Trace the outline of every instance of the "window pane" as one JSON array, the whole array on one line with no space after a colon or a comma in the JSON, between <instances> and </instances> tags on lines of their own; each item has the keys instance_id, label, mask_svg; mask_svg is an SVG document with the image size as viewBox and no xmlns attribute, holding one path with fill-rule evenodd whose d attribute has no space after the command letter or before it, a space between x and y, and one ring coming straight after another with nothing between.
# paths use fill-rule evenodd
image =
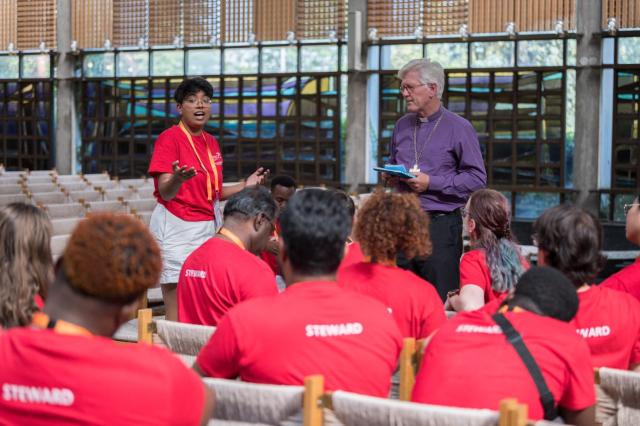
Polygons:
<instances>
[{"instance_id":1,"label":"window pane","mask_svg":"<svg viewBox=\"0 0 640 426\"><path fill-rule=\"evenodd\" d=\"M187 51L187 75L212 75L219 74L221 69L220 49L199 49L197 50L191 50Z\"/></svg>"},{"instance_id":2,"label":"window pane","mask_svg":"<svg viewBox=\"0 0 640 426\"><path fill-rule=\"evenodd\" d=\"M514 65L514 42L506 41L499 41L495 42L473 42L471 48L471 67L509 67Z\"/></svg>"},{"instance_id":3,"label":"window pane","mask_svg":"<svg viewBox=\"0 0 640 426\"><path fill-rule=\"evenodd\" d=\"M16 55L9 56L0 56L0 78L7 79L17 79L19 76L19 57Z\"/></svg>"},{"instance_id":4,"label":"window pane","mask_svg":"<svg viewBox=\"0 0 640 426\"><path fill-rule=\"evenodd\" d=\"M423 58L423 48L421 44L408 44L406 45L388 45L382 47L382 69L392 70L399 69L408 62L414 59Z\"/></svg>"},{"instance_id":5,"label":"window pane","mask_svg":"<svg viewBox=\"0 0 640 426\"><path fill-rule=\"evenodd\" d=\"M560 203L560 194L540 193L535 193L531 192L529 193L517 193L516 195L515 212L514 213L515 217L523 219L537 219L543 211Z\"/></svg>"},{"instance_id":6,"label":"window pane","mask_svg":"<svg viewBox=\"0 0 640 426\"><path fill-rule=\"evenodd\" d=\"M297 68L297 51L296 47L284 46L286 47L264 47L262 50L262 73L275 73L296 72Z\"/></svg>"},{"instance_id":7,"label":"window pane","mask_svg":"<svg viewBox=\"0 0 640 426\"><path fill-rule=\"evenodd\" d=\"M517 120L517 138L520 140L536 140L536 120Z\"/></svg>"},{"instance_id":8,"label":"window pane","mask_svg":"<svg viewBox=\"0 0 640 426\"><path fill-rule=\"evenodd\" d=\"M512 183L511 178L512 180L512 169L509 167L497 167L493 166L491 170L492 170L492 176L493 184L503 184L508 185Z\"/></svg>"},{"instance_id":9,"label":"window pane","mask_svg":"<svg viewBox=\"0 0 640 426\"><path fill-rule=\"evenodd\" d=\"M147 76L149 71L148 66L148 52L120 52L117 56L117 75L126 77L133 76Z\"/></svg>"},{"instance_id":10,"label":"window pane","mask_svg":"<svg viewBox=\"0 0 640 426\"><path fill-rule=\"evenodd\" d=\"M522 66L561 66L563 62L563 40L530 40L528 41L521 41L518 45L518 64Z\"/></svg>"},{"instance_id":11,"label":"window pane","mask_svg":"<svg viewBox=\"0 0 640 426\"><path fill-rule=\"evenodd\" d=\"M427 58L431 60L439 62L444 68L467 68L467 43L432 43L427 45Z\"/></svg>"},{"instance_id":12,"label":"window pane","mask_svg":"<svg viewBox=\"0 0 640 426\"><path fill-rule=\"evenodd\" d=\"M640 37L627 37L618 39L618 62L622 64L636 64L640 63Z\"/></svg>"},{"instance_id":13,"label":"window pane","mask_svg":"<svg viewBox=\"0 0 640 426\"><path fill-rule=\"evenodd\" d=\"M511 162L512 154L512 145L508 143L493 143L493 147L492 162Z\"/></svg>"},{"instance_id":14,"label":"window pane","mask_svg":"<svg viewBox=\"0 0 640 426\"><path fill-rule=\"evenodd\" d=\"M184 74L184 50L167 50L165 51L161 50L152 52L152 74L158 76L175 76Z\"/></svg>"},{"instance_id":15,"label":"window pane","mask_svg":"<svg viewBox=\"0 0 640 426\"><path fill-rule=\"evenodd\" d=\"M338 47L335 45L320 45L318 46L305 46L301 47L301 71L306 72L321 72L325 71L329 72L333 71L337 71L338 59Z\"/></svg>"},{"instance_id":16,"label":"window pane","mask_svg":"<svg viewBox=\"0 0 640 426\"><path fill-rule=\"evenodd\" d=\"M98 53L94 54L88 54L83 57L83 74L87 77L113 77L115 70L115 53Z\"/></svg>"},{"instance_id":17,"label":"window pane","mask_svg":"<svg viewBox=\"0 0 640 426\"><path fill-rule=\"evenodd\" d=\"M229 48L224 50L224 74L258 74L258 48Z\"/></svg>"},{"instance_id":18,"label":"window pane","mask_svg":"<svg viewBox=\"0 0 640 426\"><path fill-rule=\"evenodd\" d=\"M570 66L575 66L576 64L577 50L577 40L573 39L569 39L567 42L567 65Z\"/></svg>"},{"instance_id":19,"label":"window pane","mask_svg":"<svg viewBox=\"0 0 640 426\"><path fill-rule=\"evenodd\" d=\"M27 55L23 56L22 61L22 78L48 78L50 74L50 59L49 55L44 54L40 55Z\"/></svg>"}]
</instances>

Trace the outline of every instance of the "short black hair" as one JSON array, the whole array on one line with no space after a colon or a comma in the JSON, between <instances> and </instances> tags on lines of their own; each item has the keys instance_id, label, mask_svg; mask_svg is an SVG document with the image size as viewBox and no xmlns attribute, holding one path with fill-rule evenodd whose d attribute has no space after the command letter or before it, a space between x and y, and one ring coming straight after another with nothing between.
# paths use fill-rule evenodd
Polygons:
<instances>
[{"instance_id":1,"label":"short black hair","mask_svg":"<svg viewBox=\"0 0 640 426\"><path fill-rule=\"evenodd\" d=\"M276 204L268 190L262 186L257 186L248 186L235 194L228 199L225 205L223 215L225 219L229 217L236 217L242 220L249 220L263 213L269 220L274 220L277 208Z\"/></svg>"},{"instance_id":2,"label":"short black hair","mask_svg":"<svg viewBox=\"0 0 640 426\"><path fill-rule=\"evenodd\" d=\"M274 189L277 184L286 188L296 188L296 182L292 177L285 175L277 175L271 179L270 186L270 187L272 191Z\"/></svg>"},{"instance_id":3,"label":"short black hair","mask_svg":"<svg viewBox=\"0 0 640 426\"><path fill-rule=\"evenodd\" d=\"M204 92L205 95L210 98L213 97L213 88L211 84L205 79L201 77L194 77L192 78L188 78L182 81L176 89L174 94L174 98L178 104L182 104L186 97L194 95L200 91Z\"/></svg>"},{"instance_id":4,"label":"short black hair","mask_svg":"<svg viewBox=\"0 0 640 426\"><path fill-rule=\"evenodd\" d=\"M600 252L602 245L602 228L600 223L592 214L581 208L568 205L562 205L545 210L533 225L534 236L540 249L544 250L546 263L562 272L578 287L595 279L597 275L605 266L606 259Z\"/></svg>"},{"instance_id":5,"label":"short black hair","mask_svg":"<svg viewBox=\"0 0 640 426\"><path fill-rule=\"evenodd\" d=\"M294 270L299 273L310 275L319 275L335 273L342 259L346 240L351 230L351 220L344 204L332 192L319 189L305 189L293 195L280 217L281 234L286 251Z\"/></svg>"},{"instance_id":6,"label":"short black hair","mask_svg":"<svg viewBox=\"0 0 640 426\"><path fill-rule=\"evenodd\" d=\"M533 308L537 308L542 315L554 318L565 322L569 322L574 318L579 306L579 301L575 286L572 283L564 274L556 269L549 267L532 267L521 276L515 288L515 292L512 299L507 302L511 306L515 304L521 306L526 309L533 304Z\"/></svg>"},{"instance_id":7,"label":"short black hair","mask_svg":"<svg viewBox=\"0 0 640 426\"><path fill-rule=\"evenodd\" d=\"M337 199L344 203L346 207L348 212L352 219L355 215L356 207L354 202L351 196L346 193L346 192L339 189L334 189L333 192Z\"/></svg>"}]
</instances>

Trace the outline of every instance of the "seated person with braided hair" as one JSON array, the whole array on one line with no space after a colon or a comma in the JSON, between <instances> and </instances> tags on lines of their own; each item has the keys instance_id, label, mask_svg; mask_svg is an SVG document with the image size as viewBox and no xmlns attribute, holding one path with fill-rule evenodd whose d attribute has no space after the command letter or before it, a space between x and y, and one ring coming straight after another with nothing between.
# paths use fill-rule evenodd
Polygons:
<instances>
[{"instance_id":1,"label":"seated person with braided hair","mask_svg":"<svg viewBox=\"0 0 640 426\"><path fill-rule=\"evenodd\" d=\"M72 234L62 257L58 262L55 280L50 286L43 312L34 313L31 326L0 331L0 382L3 388L0 403L0 423L32 425L71 424L193 425L207 424L213 412L214 397L197 376L177 357L164 349L144 344L122 345L110 339L117 329L136 312L138 298L158 282L162 266L159 246L143 222L130 216L111 213L97 213L80 222Z\"/></svg>"},{"instance_id":2,"label":"seated person with braided hair","mask_svg":"<svg viewBox=\"0 0 640 426\"><path fill-rule=\"evenodd\" d=\"M445 304L446 307L459 312L477 309L490 302L495 308L514 287L519 277L529 268L529 264L523 256L511 233L510 218L511 214L508 201L500 192L489 189L482 189L473 193L462 211L464 228L468 233L472 250L464 253L460 261L460 291L451 292Z\"/></svg>"},{"instance_id":3,"label":"seated person with braided hair","mask_svg":"<svg viewBox=\"0 0 640 426\"><path fill-rule=\"evenodd\" d=\"M469 408L498 410L501 399L512 398L528 405L529 419L538 420L544 418L550 420L558 413L545 412L536 382L514 346L507 338L497 318L483 310L460 313L445 323L435 334L427 347L417 376L412 398L413 402ZM534 267L521 276L513 294L509 295L499 311L515 329L537 365L545 383L553 398L549 398L551 408L556 408L566 423L581 426L590 426L594 424L595 389L589 349L569 322L578 310L578 298L574 287L562 273L552 268Z\"/></svg>"},{"instance_id":4,"label":"seated person with braided hair","mask_svg":"<svg viewBox=\"0 0 640 426\"><path fill-rule=\"evenodd\" d=\"M355 235L361 246L365 260L347 267L339 271L338 282L342 287L376 298L385 305L396 321L404 337L426 338L446 320L443 304L434 286L412 272L400 268L394 263L397 255L400 251L410 258L429 255L431 250L429 235L429 219L426 213L421 209L418 198L412 194L387 193L380 191L369 197L361 208L356 222Z\"/></svg>"}]
</instances>

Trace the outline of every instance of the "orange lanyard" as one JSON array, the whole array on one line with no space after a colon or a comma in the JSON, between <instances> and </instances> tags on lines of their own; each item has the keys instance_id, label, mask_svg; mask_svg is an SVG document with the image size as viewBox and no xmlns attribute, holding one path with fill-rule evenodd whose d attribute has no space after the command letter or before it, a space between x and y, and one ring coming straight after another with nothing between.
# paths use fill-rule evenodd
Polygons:
<instances>
[{"instance_id":1,"label":"orange lanyard","mask_svg":"<svg viewBox=\"0 0 640 426\"><path fill-rule=\"evenodd\" d=\"M499 313L514 312L522 312L525 310L521 308L517 306L516 306L511 309L509 309L509 306L505 305L498 310Z\"/></svg>"},{"instance_id":2,"label":"orange lanyard","mask_svg":"<svg viewBox=\"0 0 640 426\"><path fill-rule=\"evenodd\" d=\"M223 227L217 232L220 234L228 238L237 245L244 250L246 250L244 243L241 241L239 237L231 231Z\"/></svg>"},{"instance_id":3,"label":"orange lanyard","mask_svg":"<svg viewBox=\"0 0 640 426\"><path fill-rule=\"evenodd\" d=\"M85 328L62 320L53 320L49 318L49 316L41 312L37 312L33 314L31 325L36 328L43 329L53 329L56 333L70 335L92 336L92 333Z\"/></svg>"},{"instance_id":4,"label":"orange lanyard","mask_svg":"<svg viewBox=\"0 0 640 426\"><path fill-rule=\"evenodd\" d=\"M207 199L212 202L213 198L213 193L212 186L214 187L215 189L216 195L220 193L220 186L218 174L214 159L208 144L206 144L206 137L205 140L205 144L207 151L208 157L214 176L214 184L212 184L211 177L196 149L195 145L191 136L190 132L187 130L182 121L180 121L179 126L180 128L186 136L202 168L205 172L207 176Z\"/></svg>"}]
</instances>

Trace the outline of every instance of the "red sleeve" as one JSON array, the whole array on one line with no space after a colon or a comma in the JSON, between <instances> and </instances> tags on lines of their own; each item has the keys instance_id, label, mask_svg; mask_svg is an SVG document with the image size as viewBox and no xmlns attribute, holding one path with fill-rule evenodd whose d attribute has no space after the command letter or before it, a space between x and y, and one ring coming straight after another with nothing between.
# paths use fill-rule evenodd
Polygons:
<instances>
[{"instance_id":1,"label":"red sleeve","mask_svg":"<svg viewBox=\"0 0 640 426\"><path fill-rule=\"evenodd\" d=\"M247 268L248 275L243 279L244 284L240 290L241 294L240 295L242 301L243 301L253 298L267 296L273 296L278 294L278 289L275 276L273 272L266 263L259 259L259 264L257 269L251 268Z\"/></svg>"},{"instance_id":2,"label":"red sleeve","mask_svg":"<svg viewBox=\"0 0 640 426\"><path fill-rule=\"evenodd\" d=\"M172 163L177 160L179 160L179 152L176 145L177 141L173 138L171 130L167 130L160 134L155 143L154 149L148 171L149 175L158 175L162 173L172 173Z\"/></svg>"},{"instance_id":3,"label":"red sleeve","mask_svg":"<svg viewBox=\"0 0 640 426\"><path fill-rule=\"evenodd\" d=\"M477 250L475 250L464 254L460 262L460 288L464 287L465 285L474 284L481 287L486 292L491 289L491 282L487 282L487 267L485 262L483 253Z\"/></svg>"},{"instance_id":4,"label":"red sleeve","mask_svg":"<svg viewBox=\"0 0 640 426\"><path fill-rule=\"evenodd\" d=\"M278 265L276 257L271 253L267 251L263 251L261 252L260 253L260 257L270 268L273 272L275 274L279 273L278 272Z\"/></svg>"},{"instance_id":5,"label":"red sleeve","mask_svg":"<svg viewBox=\"0 0 640 426\"><path fill-rule=\"evenodd\" d=\"M236 336L229 313L223 317L209 341L203 348L197 356L196 363L201 370L206 376L222 378L236 378L239 374L239 365L240 353Z\"/></svg>"},{"instance_id":6,"label":"red sleeve","mask_svg":"<svg viewBox=\"0 0 640 426\"><path fill-rule=\"evenodd\" d=\"M579 411L595 404L595 396L593 367L591 363L591 359L590 352L585 340L577 340L577 344L569 357L565 360L568 372L567 383L563 393L558 402L558 406L574 411Z\"/></svg>"},{"instance_id":7,"label":"red sleeve","mask_svg":"<svg viewBox=\"0 0 640 426\"><path fill-rule=\"evenodd\" d=\"M166 367L170 369L170 377L171 383L166 383L171 392L171 419L168 423L178 425L191 425L200 424L205 402L205 392L204 385L200 377L192 370L188 368L175 355L170 355L171 360L166 363Z\"/></svg>"},{"instance_id":8,"label":"red sleeve","mask_svg":"<svg viewBox=\"0 0 640 426\"><path fill-rule=\"evenodd\" d=\"M624 287L622 282L618 277L621 271L618 271L618 272L612 275L611 275L600 283L601 286L609 288L620 289L620 287Z\"/></svg>"},{"instance_id":9,"label":"red sleeve","mask_svg":"<svg viewBox=\"0 0 640 426\"><path fill-rule=\"evenodd\" d=\"M42 310L44 306L44 301L40 295L38 294L37 293L34 297L34 301L39 310Z\"/></svg>"},{"instance_id":10,"label":"red sleeve","mask_svg":"<svg viewBox=\"0 0 640 426\"><path fill-rule=\"evenodd\" d=\"M637 337L631 354L630 363L629 367L635 366L639 364L640 364L640 333Z\"/></svg>"},{"instance_id":11,"label":"red sleeve","mask_svg":"<svg viewBox=\"0 0 640 426\"><path fill-rule=\"evenodd\" d=\"M428 297L431 302L428 306L421 333L417 338L420 339L428 337L444 323L446 322L447 318L444 310L444 306L437 292L433 286L429 285L428 289L429 295Z\"/></svg>"},{"instance_id":12,"label":"red sleeve","mask_svg":"<svg viewBox=\"0 0 640 426\"><path fill-rule=\"evenodd\" d=\"M629 363L629 367L635 366L640 364L640 327L639 325L636 333L635 340L632 350ZM635 317L636 324L639 322L640 304L636 299L629 298L631 302L630 311L636 313Z\"/></svg>"}]
</instances>

